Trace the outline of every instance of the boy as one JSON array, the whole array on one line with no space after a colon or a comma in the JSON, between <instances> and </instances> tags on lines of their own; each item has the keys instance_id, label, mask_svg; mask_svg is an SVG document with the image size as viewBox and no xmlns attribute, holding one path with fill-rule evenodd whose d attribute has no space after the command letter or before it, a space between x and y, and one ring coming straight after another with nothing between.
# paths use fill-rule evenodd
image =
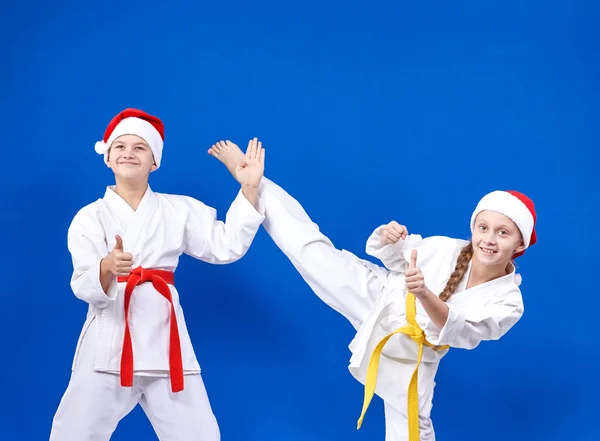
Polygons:
<instances>
[{"instance_id":1,"label":"boy","mask_svg":"<svg viewBox=\"0 0 600 441\"><path fill-rule=\"evenodd\" d=\"M74 266L71 284L75 296L89 304L88 314L77 345L69 384L53 419L50 441L108 441L119 421L139 403L148 417L160 441L219 441L220 435L218 425L210 405L186 325L173 275L180 255L184 253L203 261L215 264L231 263L244 256L264 218L257 189L264 172L264 151L255 138L250 142L245 158L236 171L242 187L227 213L225 222L216 220L216 210L191 197L154 193L148 184L149 174L160 167L164 138L164 125L159 118L137 109L126 109L112 119L96 149L115 174L116 185L108 187L103 198L86 206L76 214L68 231L68 246Z\"/></svg>"}]
</instances>

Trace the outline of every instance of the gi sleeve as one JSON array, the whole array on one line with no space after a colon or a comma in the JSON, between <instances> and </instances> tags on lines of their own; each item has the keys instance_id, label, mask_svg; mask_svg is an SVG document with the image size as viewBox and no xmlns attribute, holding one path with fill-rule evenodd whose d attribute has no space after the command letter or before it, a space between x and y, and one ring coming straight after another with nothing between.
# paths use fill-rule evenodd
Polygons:
<instances>
[{"instance_id":1,"label":"gi sleeve","mask_svg":"<svg viewBox=\"0 0 600 441\"><path fill-rule=\"evenodd\" d=\"M483 306L470 306L464 307L448 304L449 310L448 318L443 328L438 333L426 331L428 341L436 345L448 345L455 348L473 349L479 345L482 341L497 340L506 334L517 322L523 314L524 308L520 293L515 292L506 297L504 301Z\"/></svg>"},{"instance_id":2,"label":"gi sleeve","mask_svg":"<svg viewBox=\"0 0 600 441\"><path fill-rule=\"evenodd\" d=\"M185 197L190 212L186 222L186 243L184 249L185 253L197 259L214 264L225 264L235 262L245 255L264 219L264 205L258 196L257 201L257 209L249 202L240 190L226 214L225 222L218 220L216 210L192 198Z\"/></svg>"},{"instance_id":3,"label":"gi sleeve","mask_svg":"<svg viewBox=\"0 0 600 441\"><path fill-rule=\"evenodd\" d=\"M72 258L73 270L70 285L76 297L100 309L104 309L113 302L117 294L117 284L115 279L110 285L108 293L104 292L100 282L100 261L109 254L106 243L104 231L100 223L91 213L80 211L73 220L68 231L68 248Z\"/></svg>"},{"instance_id":4,"label":"gi sleeve","mask_svg":"<svg viewBox=\"0 0 600 441\"><path fill-rule=\"evenodd\" d=\"M409 255L418 242L422 240L422 236L412 234L407 236L405 240L401 239L397 242L393 244L384 244L382 236L383 232L386 225L382 225L376 228L368 239L366 245L366 253L380 260L386 268L392 271L403 273L407 270L409 263L406 257L406 252Z\"/></svg>"}]
</instances>

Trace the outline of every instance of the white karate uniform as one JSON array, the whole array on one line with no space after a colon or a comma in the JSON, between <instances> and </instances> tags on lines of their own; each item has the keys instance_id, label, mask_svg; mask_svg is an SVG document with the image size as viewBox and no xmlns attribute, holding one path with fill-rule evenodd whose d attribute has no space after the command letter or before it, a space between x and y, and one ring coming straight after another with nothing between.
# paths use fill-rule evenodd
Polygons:
<instances>
[{"instance_id":1,"label":"white karate uniform","mask_svg":"<svg viewBox=\"0 0 600 441\"><path fill-rule=\"evenodd\" d=\"M107 296L101 287L99 277L100 261L114 248L116 234L122 237L124 251L133 254L133 267L175 271L180 256L184 253L202 261L217 264L232 263L245 255L264 218L259 198L257 212L240 191L227 213L225 223L216 219L216 210L190 197L156 193L148 188L136 212L115 192L113 187L107 187L104 197L82 208L73 219L68 232L68 246L74 266L71 284L75 296L89 304L88 313L75 351L71 379L54 418L50 441L108 441L118 422L140 402L161 441L216 441L220 439L218 424L212 412L200 373L200 368L187 329L176 286L169 285L179 331L184 374L184 391L172 393L169 377L169 352L171 304L149 282L135 286L130 303L129 321L134 359L134 387L121 387L119 374L125 322L123 296L126 284L113 279Z\"/></svg>"},{"instance_id":2,"label":"white karate uniform","mask_svg":"<svg viewBox=\"0 0 600 441\"><path fill-rule=\"evenodd\" d=\"M338 250L319 230L296 200L267 178L263 178L259 193L265 209L264 227L277 245L290 260L310 287L322 300L349 320L358 332L349 347L352 353L349 370L358 381L364 384L369 360L374 348L386 335L407 324L405 303L406 295L404 276L413 247L418 250L418 266L424 275L427 286L434 292L441 292L454 269L459 252L469 242L445 237L422 238L417 235L411 235L393 245L384 245L381 236L384 225L376 229L367 242L367 253L382 260L387 269L360 258L345 250ZM519 286L521 277L513 273L469 289L465 289L471 265L455 292L447 302L449 309L447 322L442 329L436 327L418 301L416 320L431 344L456 348L473 349L483 340L499 340L523 315L523 304ZM416 365L418 345L406 335L398 334L390 338L383 350L379 365L376 393L385 401L386 441L403 441L408 439L407 396L409 382ZM435 351L425 345L418 376L420 437L422 441L433 441L435 436L430 416L436 374L439 362L448 350Z\"/></svg>"}]
</instances>

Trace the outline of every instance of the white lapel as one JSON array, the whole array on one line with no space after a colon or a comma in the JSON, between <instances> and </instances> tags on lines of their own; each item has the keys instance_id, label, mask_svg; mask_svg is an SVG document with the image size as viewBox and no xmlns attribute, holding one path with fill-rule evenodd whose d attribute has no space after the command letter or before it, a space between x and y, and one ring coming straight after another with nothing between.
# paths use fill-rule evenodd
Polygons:
<instances>
[{"instance_id":1,"label":"white lapel","mask_svg":"<svg viewBox=\"0 0 600 441\"><path fill-rule=\"evenodd\" d=\"M459 306L469 304L475 301L478 302L487 302L492 297L496 297L503 292L507 294L512 290L508 289L511 285L518 286L517 279L514 270L511 273L504 276L456 293L451 296L447 302ZM461 287L465 285L468 278L468 272L461 282Z\"/></svg>"},{"instance_id":2,"label":"white lapel","mask_svg":"<svg viewBox=\"0 0 600 441\"><path fill-rule=\"evenodd\" d=\"M138 254L136 247L139 243L140 236L143 231L145 226L155 212L158 206L158 199L155 193L151 189L149 185L138 207L135 211L114 191L113 187L107 187L104 198L102 200L118 221L124 232L122 236L123 242L124 250L135 255Z\"/></svg>"}]
</instances>

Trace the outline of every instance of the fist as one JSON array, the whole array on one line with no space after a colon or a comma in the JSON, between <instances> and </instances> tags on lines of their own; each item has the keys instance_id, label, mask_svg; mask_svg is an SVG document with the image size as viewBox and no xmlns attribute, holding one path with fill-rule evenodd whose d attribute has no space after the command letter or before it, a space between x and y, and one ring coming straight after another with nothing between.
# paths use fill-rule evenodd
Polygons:
<instances>
[{"instance_id":1,"label":"fist","mask_svg":"<svg viewBox=\"0 0 600 441\"><path fill-rule=\"evenodd\" d=\"M407 228L405 226L401 225L395 221L392 221L384 227L382 235L382 239L385 245L397 243L400 239L404 240L408 234Z\"/></svg>"},{"instance_id":2,"label":"fist","mask_svg":"<svg viewBox=\"0 0 600 441\"><path fill-rule=\"evenodd\" d=\"M116 243L110 254L104 258L102 262L105 266L106 269L116 276L127 276L132 270L133 262L133 258L132 254L124 252L122 238L117 235L116 238Z\"/></svg>"},{"instance_id":3,"label":"fist","mask_svg":"<svg viewBox=\"0 0 600 441\"><path fill-rule=\"evenodd\" d=\"M420 269L416 266L417 256L417 250L413 248L411 255L409 266L405 274L405 279L406 289L417 297L424 295L427 289L426 285L425 287L424 277Z\"/></svg>"}]
</instances>

